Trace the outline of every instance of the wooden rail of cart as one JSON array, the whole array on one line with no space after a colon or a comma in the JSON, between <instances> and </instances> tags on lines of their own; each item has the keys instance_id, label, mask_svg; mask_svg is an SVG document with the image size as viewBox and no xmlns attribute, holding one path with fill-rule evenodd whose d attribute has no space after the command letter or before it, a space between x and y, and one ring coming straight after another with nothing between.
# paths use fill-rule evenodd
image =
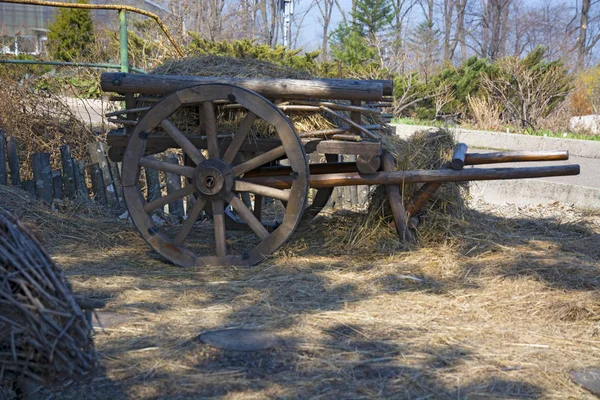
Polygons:
<instances>
[{"instance_id":1,"label":"wooden rail of cart","mask_svg":"<svg viewBox=\"0 0 600 400\"><path fill-rule=\"evenodd\" d=\"M567 160L568 152L532 152L467 154L467 146L461 143L456 147L452 162L445 168L438 170L396 171L393 158L383 151L377 125L363 125L361 115L367 113L377 114L392 93L392 81L257 79L246 79L104 73L100 81L104 91L118 93L112 100L125 101L126 109L107 115L125 127L108 135L109 155L114 161L122 161L122 179L124 195L131 218L142 236L154 249L175 264L187 267L210 265L254 265L282 246L301 221L314 216L323 208L336 186L385 184L398 232L404 240L411 240L409 218L417 214L432 194L445 182L527 178L579 174L579 165L486 169L462 168L469 165L523 161ZM140 183L141 167L177 174L184 177L188 185L157 199L146 201ZM319 111L333 116L342 123L336 129L297 133L284 112L295 110ZM193 203L179 227L164 229L155 223L152 214L174 200L193 196ZM169 119L176 111L187 107L195 108L201 116L202 126L191 132L183 132ZM218 115L226 108L246 110L245 116L233 135L221 135ZM264 198L279 199L284 207L278 221L267 221L263 208ZM150 156L171 148L180 148L186 161L179 164L167 163ZM257 120L272 127L277 135L273 138L262 138L248 134ZM401 200L399 185L422 184L406 209ZM307 154L325 154L325 163L309 164ZM357 162L338 162L338 155L354 155ZM197 237L194 232L208 226L212 236ZM310 188L318 190L309 200ZM167 134L157 135L157 129Z\"/></svg>"}]
</instances>

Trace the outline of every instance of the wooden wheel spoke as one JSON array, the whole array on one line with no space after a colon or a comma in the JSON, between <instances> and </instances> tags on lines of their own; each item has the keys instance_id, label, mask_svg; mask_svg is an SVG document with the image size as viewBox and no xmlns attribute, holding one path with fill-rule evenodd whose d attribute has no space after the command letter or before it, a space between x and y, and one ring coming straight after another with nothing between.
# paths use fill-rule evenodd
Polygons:
<instances>
[{"instance_id":1,"label":"wooden wheel spoke","mask_svg":"<svg viewBox=\"0 0 600 400\"><path fill-rule=\"evenodd\" d=\"M202 103L205 120L205 124L207 135L207 146L210 159L211 158L220 158L220 154L218 142L217 137L217 125L213 102L211 101L206 101Z\"/></svg>"},{"instance_id":2,"label":"wooden wheel spoke","mask_svg":"<svg viewBox=\"0 0 600 400\"><path fill-rule=\"evenodd\" d=\"M258 195L272 198L288 202L289 198L289 192L287 191L245 181L237 180L235 183L235 191L240 192L251 192Z\"/></svg>"},{"instance_id":3,"label":"wooden wheel spoke","mask_svg":"<svg viewBox=\"0 0 600 400\"><path fill-rule=\"evenodd\" d=\"M167 132L171 137L183 150L192 160L197 165L206 160L200 151L180 130L167 119L166 119L161 122L161 125Z\"/></svg>"},{"instance_id":4,"label":"wooden wheel spoke","mask_svg":"<svg viewBox=\"0 0 600 400\"><path fill-rule=\"evenodd\" d=\"M265 227L262 224L256 217L250 209L248 209L241 199L236 196L232 194L229 199L230 204L234 209L242 218L260 239L263 240L269 236L269 234Z\"/></svg>"},{"instance_id":5,"label":"wooden wheel spoke","mask_svg":"<svg viewBox=\"0 0 600 400\"><path fill-rule=\"evenodd\" d=\"M193 193L194 191L194 186L189 185L175 191L167 195L154 200L144 205L144 211L147 213L164 206L174 201L184 197Z\"/></svg>"},{"instance_id":6,"label":"wooden wheel spoke","mask_svg":"<svg viewBox=\"0 0 600 400\"><path fill-rule=\"evenodd\" d=\"M242 122L238 130L229 146L224 154L223 159L226 163L231 164L233 161L236 154L240 149L250 131L253 124L257 117L254 113L248 111L248 113Z\"/></svg>"},{"instance_id":7,"label":"wooden wheel spoke","mask_svg":"<svg viewBox=\"0 0 600 400\"><path fill-rule=\"evenodd\" d=\"M174 244L179 245L183 244L183 243L191 231L194 225L201 213L204 208L206 201L206 199L202 197L199 197L194 204L185 221L182 225L174 240Z\"/></svg>"},{"instance_id":8,"label":"wooden wheel spoke","mask_svg":"<svg viewBox=\"0 0 600 400\"><path fill-rule=\"evenodd\" d=\"M139 165L148 168L162 171L175 173L184 176L188 178L193 178L194 173L195 169L191 167L181 166L181 165L164 162L148 157L143 157L139 159Z\"/></svg>"},{"instance_id":9,"label":"wooden wheel spoke","mask_svg":"<svg viewBox=\"0 0 600 400\"><path fill-rule=\"evenodd\" d=\"M258 156L240 164L235 166L232 170L235 177L237 177L247 172L284 156L286 152L283 146L279 146Z\"/></svg>"},{"instance_id":10,"label":"wooden wheel spoke","mask_svg":"<svg viewBox=\"0 0 600 400\"><path fill-rule=\"evenodd\" d=\"M227 251L226 246L225 226L224 211L224 201L219 199L212 202L213 218L214 230L215 236L215 240L216 256L222 257L226 256Z\"/></svg>"}]
</instances>

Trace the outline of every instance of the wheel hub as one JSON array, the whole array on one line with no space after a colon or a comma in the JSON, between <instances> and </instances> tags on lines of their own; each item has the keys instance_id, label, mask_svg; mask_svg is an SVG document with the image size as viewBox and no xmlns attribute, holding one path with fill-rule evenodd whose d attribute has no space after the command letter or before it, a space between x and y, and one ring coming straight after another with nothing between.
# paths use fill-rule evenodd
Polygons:
<instances>
[{"instance_id":1,"label":"wheel hub","mask_svg":"<svg viewBox=\"0 0 600 400\"><path fill-rule=\"evenodd\" d=\"M196 168L194 175L193 182L196 188L200 193L206 196L223 196L229 193L233 188L234 179L232 171L229 165L223 161L218 159L209 159L199 164Z\"/></svg>"}]
</instances>

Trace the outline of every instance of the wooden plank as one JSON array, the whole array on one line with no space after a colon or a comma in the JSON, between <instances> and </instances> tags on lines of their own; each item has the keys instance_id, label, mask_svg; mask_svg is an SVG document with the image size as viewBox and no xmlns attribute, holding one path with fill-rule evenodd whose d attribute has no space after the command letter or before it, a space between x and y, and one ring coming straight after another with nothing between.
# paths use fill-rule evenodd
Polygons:
<instances>
[{"instance_id":1,"label":"wooden plank","mask_svg":"<svg viewBox=\"0 0 600 400\"><path fill-rule=\"evenodd\" d=\"M89 191L86 184L85 179L84 173L85 167L85 160L78 161L73 158L70 160L72 161L73 169L75 180L77 196L78 199L84 201L89 201Z\"/></svg>"},{"instance_id":2,"label":"wooden plank","mask_svg":"<svg viewBox=\"0 0 600 400\"><path fill-rule=\"evenodd\" d=\"M63 181L61 171L56 170L58 171L52 171L52 187L53 195L54 199L63 200L64 198Z\"/></svg>"},{"instance_id":3,"label":"wooden plank","mask_svg":"<svg viewBox=\"0 0 600 400\"><path fill-rule=\"evenodd\" d=\"M93 163L88 166L88 173L91 178L92 183L93 197L94 200L102 205L107 205L107 199L106 192L104 184L103 171L98 163Z\"/></svg>"},{"instance_id":4,"label":"wooden plank","mask_svg":"<svg viewBox=\"0 0 600 400\"><path fill-rule=\"evenodd\" d=\"M8 177L6 159L6 148L5 133L4 129L0 129L0 185L8 185Z\"/></svg>"},{"instance_id":5,"label":"wooden plank","mask_svg":"<svg viewBox=\"0 0 600 400\"><path fill-rule=\"evenodd\" d=\"M92 165L97 165L102 171L103 185L105 189L104 194L105 192L106 205L115 208L117 207L119 202L116 191L114 181L107 157L104 150L105 149L100 142L88 143L88 151L90 155Z\"/></svg>"},{"instance_id":6,"label":"wooden plank","mask_svg":"<svg viewBox=\"0 0 600 400\"><path fill-rule=\"evenodd\" d=\"M144 168L146 180L147 188L147 194L146 198L148 203L157 199L161 196L161 191L159 179L159 175L157 170L149 168ZM151 156L147 156L154 159L155 157Z\"/></svg>"},{"instance_id":7,"label":"wooden plank","mask_svg":"<svg viewBox=\"0 0 600 400\"><path fill-rule=\"evenodd\" d=\"M76 195L76 187L75 178L70 147L68 144L60 146L60 147L63 182L64 188L64 195L68 198L74 198Z\"/></svg>"},{"instance_id":8,"label":"wooden plank","mask_svg":"<svg viewBox=\"0 0 600 400\"><path fill-rule=\"evenodd\" d=\"M329 140L319 141L316 147L316 152L326 154L345 154L371 156L381 156L381 144L374 142L344 142Z\"/></svg>"},{"instance_id":9,"label":"wooden plank","mask_svg":"<svg viewBox=\"0 0 600 400\"><path fill-rule=\"evenodd\" d=\"M104 143L102 143L107 159L107 160L112 177L115 190L119 205L122 207L125 206L122 185L120 170L119 165L121 163L112 162L108 157L108 146Z\"/></svg>"},{"instance_id":10,"label":"wooden plank","mask_svg":"<svg viewBox=\"0 0 600 400\"><path fill-rule=\"evenodd\" d=\"M170 194L182 188L181 179L181 175L171 172L165 172L166 177L166 181L167 193ZM169 213L174 216L183 217L184 214L183 201L181 198L168 204ZM165 156L165 160L167 163L179 165L179 157L175 154L168 154Z\"/></svg>"},{"instance_id":11,"label":"wooden plank","mask_svg":"<svg viewBox=\"0 0 600 400\"><path fill-rule=\"evenodd\" d=\"M31 162L33 173L33 177L37 197L51 205L53 196L52 193L52 183L50 163L50 153L34 153L31 157Z\"/></svg>"},{"instance_id":12,"label":"wooden plank","mask_svg":"<svg viewBox=\"0 0 600 400\"><path fill-rule=\"evenodd\" d=\"M154 136L148 138L144 155L157 154L171 148L181 148L171 136ZM119 162L122 160L124 152L129 136L121 134L109 134L107 137L107 142L110 147L108 155L111 161ZM276 139L254 139L251 141L245 141L242 145L239 151L246 152L263 152L271 150L281 145L280 141ZM185 135L193 143L196 148L203 149L207 149L207 144L206 137L197 135ZM231 136L223 137L219 136L219 147L222 152L227 150L233 139Z\"/></svg>"},{"instance_id":13,"label":"wooden plank","mask_svg":"<svg viewBox=\"0 0 600 400\"><path fill-rule=\"evenodd\" d=\"M8 137L7 146L7 153L11 184L14 187L20 187L21 185L20 172L19 165L18 148L18 144L15 137Z\"/></svg>"},{"instance_id":14,"label":"wooden plank","mask_svg":"<svg viewBox=\"0 0 600 400\"><path fill-rule=\"evenodd\" d=\"M305 80L268 78L264 79L212 77L141 74L130 74L108 72L101 74L101 87L106 92L129 93L160 95L166 95L188 87L204 84L216 84L221 83L235 85L254 91L270 99L307 98L335 99L346 100L359 99L367 101L379 100L383 98L384 85L378 81L350 80L338 79Z\"/></svg>"},{"instance_id":15,"label":"wooden plank","mask_svg":"<svg viewBox=\"0 0 600 400\"><path fill-rule=\"evenodd\" d=\"M356 159L356 164L359 172L364 173L372 173L376 172L380 169L381 163L381 157L377 156L368 156L358 155Z\"/></svg>"},{"instance_id":16,"label":"wooden plank","mask_svg":"<svg viewBox=\"0 0 600 400\"><path fill-rule=\"evenodd\" d=\"M22 181L22 188L33 197L36 197L36 193L35 184L33 180L26 180Z\"/></svg>"}]
</instances>

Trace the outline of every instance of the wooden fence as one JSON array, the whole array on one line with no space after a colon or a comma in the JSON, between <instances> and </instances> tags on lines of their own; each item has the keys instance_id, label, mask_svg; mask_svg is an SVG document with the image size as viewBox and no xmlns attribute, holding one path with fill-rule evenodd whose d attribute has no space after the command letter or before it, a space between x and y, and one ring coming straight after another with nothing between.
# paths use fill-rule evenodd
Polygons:
<instances>
[{"instance_id":1,"label":"wooden fence","mask_svg":"<svg viewBox=\"0 0 600 400\"><path fill-rule=\"evenodd\" d=\"M96 142L88 144L89 160L77 160L73 158L69 144L60 147L60 160L51 163L50 153L33 153L29 160L19 160L18 143L15 137L7 136L4 130L0 129L0 185L19 187L48 204L52 204L54 200L73 199L84 201L93 201L108 207L116 213L122 213L125 209L120 176L121 165L108 159L106 143ZM163 192L171 193L183 187L181 177L173 173L160 173L155 170L142 168L145 179L147 201L151 201L164 195ZM337 187L330 198L329 206L337 208L359 208L364 207L368 199L371 187L366 186ZM166 211L173 216L183 217L194 199L185 199L188 204L184 204L184 199L177 200L167 205ZM33 179L21 180L21 170L27 162L33 174ZM161 160L175 164L180 162L177 154L163 154ZM353 161L350 155L339 161ZM52 165L60 165L60 169L51 170Z\"/></svg>"}]
</instances>

